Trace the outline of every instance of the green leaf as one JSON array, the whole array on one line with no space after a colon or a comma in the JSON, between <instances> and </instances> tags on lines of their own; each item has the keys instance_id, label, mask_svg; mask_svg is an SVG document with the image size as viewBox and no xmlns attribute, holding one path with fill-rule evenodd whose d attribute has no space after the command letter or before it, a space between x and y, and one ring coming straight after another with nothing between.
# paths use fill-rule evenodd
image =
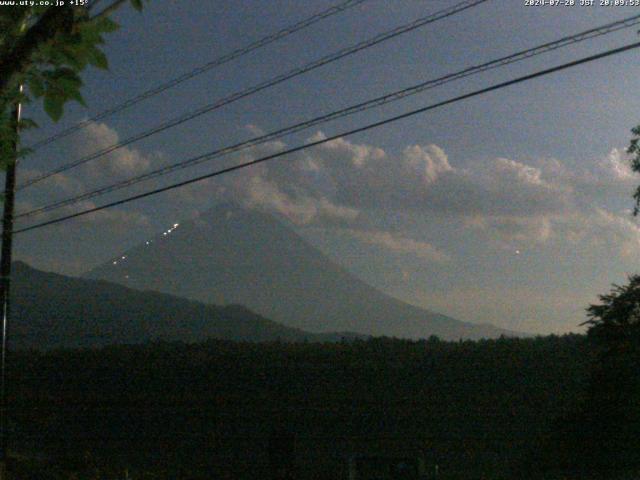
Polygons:
<instances>
[{"instance_id":1,"label":"green leaf","mask_svg":"<svg viewBox=\"0 0 640 480\"><path fill-rule=\"evenodd\" d=\"M38 98L43 96L45 92L45 88L43 80L39 75L31 75L28 80L28 86L34 97Z\"/></svg>"},{"instance_id":2,"label":"green leaf","mask_svg":"<svg viewBox=\"0 0 640 480\"><path fill-rule=\"evenodd\" d=\"M76 90L71 90L69 93L69 97L72 98L82 105L82 106L87 107L87 105L79 89L74 89Z\"/></svg>"},{"instance_id":3,"label":"green leaf","mask_svg":"<svg viewBox=\"0 0 640 480\"><path fill-rule=\"evenodd\" d=\"M99 49L94 47L90 52L88 58L90 64L96 67L104 70L108 70L108 61L106 55Z\"/></svg>"},{"instance_id":4,"label":"green leaf","mask_svg":"<svg viewBox=\"0 0 640 480\"><path fill-rule=\"evenodd\" d=\"M85 24L89 28L92 26L96 28L98 32L111 33L118 30L120 26L116 22L111 19L107 17L100 17Z\"/></svg>"},{"instance_id":5,"label":"green leaf","mask_svg":"<svg viewBox=\"0 0 640 480\"><path fill-rule=\"evenodd\" d=\"M65 62L75 70L80 71L85 67L88 62L86 49L80 44L74 44L60 49L60 54L64 56Z\"/></svg>"},{"instance_id":6,"label":"green leaf","mask_svg":"<svg viewBox=\"0 0 640 480\"><path fill-rule=\"evenodd\" d=\"M74 69L64 67L54 70L51 74L52 79L61 79L69 81L75 83L73 84L81 85L82 83L80 78Z\"/></svg>"},{"instance_id":7,"label":"green leaf","mask_svg":"<svg viewBox=\"0 0 640 480\"><path fill-rule=\"evenodd\" d=\"M45 111L53 120L57 122L61 118L63 111L64 99L59 96L54 96L46 95L44 99L43 103Z\"/></svg>"},{"instance_id":8,"label":"green leaf","mask_svg":"<svg viewBox=\"0 0 640 480\"><path fill-rule=\"evenodd\" d=\"M98 27L100 26L93 23L88 22L81 25L78 29L80 35L83 43L91 45L103 43L102 35L103 31Z\"/></svg>"},{"instance_id":9,"label":"green leaf","mask_svg":"<svg viewBox=\"0 0 640 480\"><path fill-rule=\"evenodd\" d=\"M131 3L133 7L134 8L138 11L142 11L143 7L143 5L142 0L131 0Z\"/></svg>"}]
</instances>

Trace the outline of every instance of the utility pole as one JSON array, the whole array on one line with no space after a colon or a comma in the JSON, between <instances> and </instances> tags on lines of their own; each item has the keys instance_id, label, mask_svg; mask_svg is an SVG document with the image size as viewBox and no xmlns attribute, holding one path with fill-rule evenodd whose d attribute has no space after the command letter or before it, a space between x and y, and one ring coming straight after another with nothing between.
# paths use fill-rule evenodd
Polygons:
<instances>
[{"instance_id":1,"label":"utility pole","mask_svg":"<svg viewBox=\"0 0 640 480\"><path fill-rule=\"evenodd\" d=\"M12 158L8 159L6 167L5 180L4 206L2 225L2 243L0 257L0 299L2 311L2 322L0 362L0 480L7 480L7 461L8 457L7 446L7 407L8 403L6 389L6 366L8 330L10 315L10 297L13 223L14 215L14 203L16 179L16 169L18 146L19 125L21 117L21 104L17 100L12 113L15 134L12 147ZM21 95L24 86L20 85L19 91Z\"/></svg>"}]
</instances>

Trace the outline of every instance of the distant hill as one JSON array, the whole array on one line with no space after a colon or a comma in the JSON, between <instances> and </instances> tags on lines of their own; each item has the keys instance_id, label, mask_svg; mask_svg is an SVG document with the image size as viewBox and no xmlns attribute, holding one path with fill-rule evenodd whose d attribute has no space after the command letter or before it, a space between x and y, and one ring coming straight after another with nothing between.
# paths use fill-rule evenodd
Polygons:
<instances>
[{"instance_id":1,"label":"distant hill","mask_svg":"<svg viewBox=\"0 0 640 480\"><path fill-rule=\"evenodd\" d=\"M10 329L11 347L46 349L64 347L94 347L112 344L128 344L159 340L194 342L210 338L244 341L271 341L279 339L286 341L337 341L344 337L354 337L349 334L330 333L319 335L284 326L260 316L242 306L233 305L222 307L209 305L155 292L142 292L104 281L88 280L39 271L19 261L13 264L12 305L14 316Z\"/></svg>"},{"instance_id":2,"label":"distant hill","mask_svg":"<svg viewBox=\"0 0 640 480\"><path fill-rule=\"evenodd\" d=\"M394 336L404 338L425 338L435 334L444 339L476 339L518 334L491 325L466 323L447 316L407 304L384 293L367 284L332 261L271 215L233 205L223 205L208 211L197 218L145 242L87 273L87 278L107 280L143 290L155 290L209 303L222 304L240 304L285 325L313 332L352 331L375 336Z\"/></svg>"}]
</instances>

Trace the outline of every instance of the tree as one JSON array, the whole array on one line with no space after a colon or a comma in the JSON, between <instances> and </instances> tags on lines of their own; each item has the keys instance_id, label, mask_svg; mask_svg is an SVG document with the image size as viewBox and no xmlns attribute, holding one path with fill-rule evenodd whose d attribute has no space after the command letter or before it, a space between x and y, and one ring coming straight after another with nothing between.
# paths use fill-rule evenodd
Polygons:
<instances>
[{"instance_id":1,"label":"tree","mask_svg":"<svg viewBox=\"0 0 640 480\"><path fill-rule=\"evenodd\" d=\"M625 356L638 349L638 341L640 337L640 275L635 275L630 277L628 284L623 286L615 285L610 293L600 296L600 304L592 305L587 309L589 320L582 324L589 326L588 334L600 348L602 357Z\"/></svg>"},{"instance_id":2,"label":"tree","mask_svg":"<svg viewBox=\"0 0 640 480\"><path fill-rule=\"evenodd\" d=\"M588 320L581 325L588 325L588 348L591 366L588 372L586 388L573 398L574 405L554 420L550 431L539 438L535 447L518 466L518 473L525 478L589 478L618 479L637 478L640 473L640 275L634 275L625 286L614 285L610 292L600 296L600 302L592 305L587 309Z\"/></svg>"},{"instance_id":3,"label":"tree","mask_svg":"<svg viewBox=\"0 0 640 480\"><path fill-rule=\"evenodd\" d=\"M576 406L570 411L555 420L553 431L540 449L536 458L539 471L561 471L567 474L580 472L583 478L588 475L600 475L594 478L636 478L640 473L640 275L632 275L626 285L614 285L609 293L599 296L600 303L591 305L587 310L588 320L582 324L588 326L587 332L593 356L588 388L583 398L577 399ZM631 166L633 171L640 173L640 125L631 130L633 135L627 152L632 155ZM640 186L633 195L635 202L633 216L640 215ZM531 459L527 459L526 466L532 466Z\"/></svg>"},{"instance_id":4,"label":"tree","mask_svg":"<svg viewBox=\"0 0 640 480\"><path fill-rule=\"evenodd\" d=\"M104 34L114 31L119 27L109 16L126 1L116 0L95 14L95 11L101 0L67 0L59 6L4 6L0 8L0 169L15 158L14 146L16 142L17 130L36 126L32 121L24 120L16 127L12 112L16 102L27 103L36 99L42 99L45 111L55 121L61 119L65 102L72 100L85 104L80 91L82 84L80 73L89 65L104 69L108 69L108 61L101 47L104 42ZM142 10L142 0L130 0L136 10ZM20 92L20 85L27 87Z\"/></svg>"},{"instance_id":5,"label":"tree","mask_svg":"<svg viewBox=\"0 0 640 480\"><path fill-rule=\"evenodd\" d=\"M631 167L634 172L640 173L640 124L631 130L633 136L626 152L634 156L631 160ZM634 206L633 215L636 216L640 213L640 185L634 193L633 196L635 202Z\"/></svg>"},{"instance_id":6,"label":"tree","mask_svg":"<svg viewBox=\"0 0 640 480\"><path fill-rule=\"evenodd\" d=\"M595 454L601 458L603 465L612 464L624 469L640 468L640 275L630 276L628 284L623 286L615 285L610 293L600 296L601 303L590 306L588 310L588 335L595 348L595 363L592 370L585 415L588 426L595 436L599 437L599 451Z\"/></svg>"},{"instance_id":7,"label":"tree","mask_svg":"<svg viewBox=\"0 0 640 480\"><path fill-rule=\"evenodd\" d=\"M632 275L626 285L614 285L609 293L600 296L600 303L591 305L587 310L588 320L581 325L588 325L588 337L593 348L594 357L588 389L583 404L564 425L569 440L571 456L581 464L603 471L640 472L640 275ZM640 173L640 125L631 130L633 135L627 152L633 156L630 165L634 172ZM633 216L640 215L640 185L633 194L634 202Z\"/></svg>"},{"instance_id":8,"label":"tree","mask_svg":"<svg viewBox=\"0 0 640 480\"><path fill-rule=\"evenodd\" d=\"M83 84L79 74L89 65L104 69L108 68L107 58L101 48L104 34L115 31L119 26L108 17L127 0L115 0L97 13L93 13L100 0L94 0L91 4L86 0L60 0L51 5L17 5L0 7L0 169L6 169L5 189L6 193L2 226L2 253L0 257L0 303L5 311L10 311L9 302L12 233L15 178L15 160L26 151L17 151L19 130L36 126L34 122L21 119L18 124L15 108L19 104L42 98L44 109L55 122L61 118L65 103L72 99L84 104L80 90ZM5 367L7 314L3 319L0 379L0 480L7 479L6 418ZM142 0L130 0L136 10L142 10Z\"/></svg>"}]
</instances>

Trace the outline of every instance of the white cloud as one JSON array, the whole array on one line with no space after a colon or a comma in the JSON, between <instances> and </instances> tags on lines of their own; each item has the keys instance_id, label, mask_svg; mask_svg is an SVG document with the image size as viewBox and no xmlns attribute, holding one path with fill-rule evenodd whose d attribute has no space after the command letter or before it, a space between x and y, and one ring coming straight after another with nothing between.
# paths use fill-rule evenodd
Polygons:
<instances>
[{"instance_id":1,"label":"white cloud","mask_svg":"<svg viewBox=\"0 0 640 480\"><path fill-rule=\"evenodd\" d=\"M144 155L137 149L129 147L123 147L96 159L91 161L82 169L84 173L103 180L107 180L113 177L126 177L143 173L150 168L152 160L150 156ZM92 123L83 129L76 144L76 152L79 157L83 157L117 144L121 139L116 131L104 123Z\"/></svg>"},{"instance_id":2,"label":"white cloud","mask_svg":"<svg viewBox=\"0 0 640 480\"><path fill-rule=\"evenodd\" d=\"M433 262L442 263L450 261L451 257L447 254L429 243L408 238L386 231L361 230L347 229L348 233L363 242L379 246L389 250L395 253L414 255L421 259Z\"/></svg>"},{"instance_id":3,"label":"white cloud","mask_svg":"<svg viewBox=\"0 0 640 480\"><path fill-rule=\"evenodd\" d=\"M486 233L484 238L510 248L518 248L558 241L575 241L588 237L592 243L607 236L607 228L616 229L615 239L621 251L633 251L635 228L633 222L613 214L606 222L602 200L627 190L638 181L628 164L628 158L622 149L612 149L608 155L579 167L572 167L556 159L541 159L527 162L503 157L465 162L465 167L455 165L441 147L432 144L407 146L399 154L393 154L373 145L360 144L341 138L282 159L245 170L225 184L232 198L244 201L247 205L279 213L300 225L330 225L338 219L340 227L359 219L358 229L373 228L361 222L375 218L377 211L408 216L450 218L469 228ZM241 160L247 160L287 148L283 142L271 142L244 152ZM420 251L416 244L395 242L383 234L370 237L368 241L389 248ZM326 138L322 132L317 132L309 142Z\"/></svg>"},{"instance_id":4,"label":"white cloud","mask_svg":"<svg viewBox=\"0 0 640 480\"><path fill-rule=\"evenodd\" d=\"M601 248L626 260L640 260L640 226L633 220L628 212L617 214L602 208L595 208L589 211L578 213L564 219L564 227L567 231L566 239L576 244L581 242L590 247Z\"/></svg>"},{"instance_id":5,"label":"white cloud","mask_svg":"<svg viewBox=\"0 0 640 480\"><path fill-rule=\"evenodd\" d=\"M632 171L630 164L630 156L625 151L615 148L614 147L609 154L598 162L598 166L601 172L616 181L624 183L632 182L634 183L638 182L639 178L637 174Z\"/></svg>"},{"instance_id":6,"label":"white cloud","mask_svg":"<svg viewBox=\"0 0 640 480\"><path fill-rule=\"evenodd\" d=\"M628 198L636 185L640 182L640 176L631 170L629 155L623 150L614 147L608 154L594 160L586 161L579 166L570 167L556 159L541 159L536 162L547 178L552 178L556 184L560 184L571 191L576 200L581 200L588 203L595 201L601 202L608 197L615 196L622 198Z\"/></svg>"},{"instance_id":7,"label":"white cloud","mask_svg":"<svg viewBox=\"0 0 640 480\"><path fill-rule=\"evenodd\" d=\"M414 170L416 174L420 176L427 185L431 184L438 180L441 174L447 172L451 172L454 170L449 164L447 155L441 148L435 145L429 145L425 147L418 145L413 145L404 149L403 154L406 163L406 167L409 171Z\"/></svg>"},{"instance_id":8,"label":"white cloud","mask_svg":"<svg viewBox=\"0 0 640 480\"><path fill-rule=\"evenodd\" d=\"M518 245L525 243L531 244L544 243L549 240L552 235L553 228L552 218L543 216L522 217L514 216L487 216L471 218L466 224L472 227L491 232L497 240L504 243L511 248L513 244Z\"/></svg>"},{"instance_id":9,"label":"white cloud","mask_svg":"<svg viewBox=\"0 0 640 480\"><path fill-rule=\"evenodd\" d=\"M284 216L296 224L305 225L319 219L345 221L354 220L359 213L356 209L334 204L325 198L315 198L307 196L294 197L280 190L274 182L268 181L256 174L244 183L246 196L244 200L245 204L250 207L259 207L274 211Z\"/></svg>"},{"instance_id":10,"label":"white cloud","mask_svg":"<svg viewBox=\"0 0 640 480\"><path fill-rule=\"evenodd\" d=\"M362 167L372 161L380 160L386 158L386 153L381 148L360 144L355 144L342 138L339 138L318 146L336 160L341 161L348 160L350 164L356 167ZM322 140L326 138L323 132L318 132L308 140L311 142Z\"/></svg>"},{"instance_id":11,"label":"white cloud","mask_svg":"<svg viewBox=\"0 0 640 480\"><path fill-rule=\"evenodd\" d=\"M480 162L468 168L453 167L444 151L436 145L413 145L404 149L400 155L391 155L376 147L354 144L342 138L317 147L306 153L323 172L315 176L331 186L328 191L332 192L337 203L358 208L377 208L407 210L419 212L429 211L444 215L468 216L489 215L499 216L512 215L527 216L560 212L568 206L570 187L543 177L541 169L512 160L501 158ZM289 171L288 182L296 183L296 176Z\"/></svg>"}]
</instances>

